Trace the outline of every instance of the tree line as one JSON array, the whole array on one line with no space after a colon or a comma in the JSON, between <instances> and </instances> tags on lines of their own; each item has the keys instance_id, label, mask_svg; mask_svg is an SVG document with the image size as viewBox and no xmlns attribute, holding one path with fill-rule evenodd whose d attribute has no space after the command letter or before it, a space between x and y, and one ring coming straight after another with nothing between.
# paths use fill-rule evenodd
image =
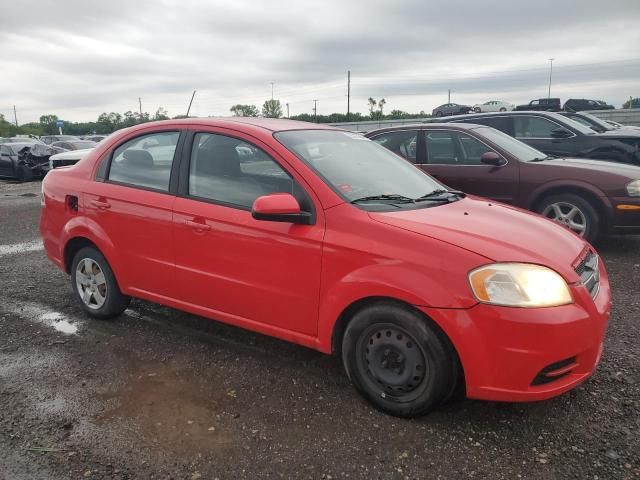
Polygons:
<instances>
[{"instance_id":1,"label":"tree line","mask_svg":"<svg viewBox=\"0 0 640 480\"><path fill-rule=\"evenodd\" d=\"M101 134L109 134L120 129L151 121L185 118L184 114L170 117L165 109L161 107L154 113L128 111L122 114L117 112L103 113L99 115L96 121L82 122L69 122L54 114L41 115L38 122L26 123L18 126L8 121L0 113L0 137L11 137L19 134L39 136L57 134L59 129L56 125L58 120L64 120L63 133L70 135ZM395 109L385 114L386 99L377 100L369 97L369 115L364 115L360 112L344 113L335 113L324 115L304 113L287 117L293 120L320 123L337 123L341 122L390 119L405 119L426 117L431 116L423 111L416 113L410 113ZM279 118L284 116L281 101L276 99L269 99L264 102L261 109L254 105L244 104L238 104L231 107L230 111L233 116Z\"/></svg>"}]
</instances>

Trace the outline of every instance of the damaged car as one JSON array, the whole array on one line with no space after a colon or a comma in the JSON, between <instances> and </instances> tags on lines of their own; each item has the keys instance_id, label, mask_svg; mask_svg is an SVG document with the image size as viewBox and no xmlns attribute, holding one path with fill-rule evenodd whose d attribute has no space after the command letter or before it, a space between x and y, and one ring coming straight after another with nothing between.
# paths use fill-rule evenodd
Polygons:
<instances>
[{"instance_id":1,"label":"damaged car","mask_svg":"<svg viewBox=\"0 0 640 480\"><path fill-rule=\"evenodd\" d=\"M35 177L43 177L49 169L49 159L51 155L64 151L63 149L52 147L43 144L25 143L8 143L0 144L0 177L13 178L23 182L30 181Z\"/></svg>"}]
</instances>

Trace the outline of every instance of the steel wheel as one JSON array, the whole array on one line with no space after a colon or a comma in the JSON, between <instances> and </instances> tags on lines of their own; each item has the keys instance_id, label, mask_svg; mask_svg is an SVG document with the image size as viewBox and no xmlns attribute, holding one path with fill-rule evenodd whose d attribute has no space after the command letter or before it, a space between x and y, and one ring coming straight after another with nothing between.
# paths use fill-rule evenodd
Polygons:
<instances>
[{"instance_id":1,"label":"steel wheel","mask_svg":"<svg viewBox=\"0 0 640 480\"><path fill-rule=\"evenodd\" d=\"M566 226L579 235L584 236L587 230L588 226L587 218L584 212L577 207L577 206L567 202L556 202L546 206L542 212L542 215L550 219Z\"/></svg>"},{"instance_id":2,"label":"steel wheel","mask_svg":"<svg viewBox=\"0 0 640 480\"><path fill-rule=\"evenodd\" d=\"M97 310L103 306L106 300L108 292L107 283L104 273L97 262L90 258L84 258L77 264L75 277L77 290L83 303L90 309Z\"/></svg>"},{"instance_id":3,"label":"steel wheel","mask_svg":"<svg viewBox=\"0 0 640 480\"><path fill-rule=\"evenodd\" d=\"M357 348L359 361L361 362L362 370L367 372L368 380L381 390L380 396L394 397L403 402L410 401L421 393L419 387L423 386L429 374L429 366L422 348L408 332L396 325L390 324L377 324L372 326L360 336L359 344Z\"/></svg>"}]
</instances>

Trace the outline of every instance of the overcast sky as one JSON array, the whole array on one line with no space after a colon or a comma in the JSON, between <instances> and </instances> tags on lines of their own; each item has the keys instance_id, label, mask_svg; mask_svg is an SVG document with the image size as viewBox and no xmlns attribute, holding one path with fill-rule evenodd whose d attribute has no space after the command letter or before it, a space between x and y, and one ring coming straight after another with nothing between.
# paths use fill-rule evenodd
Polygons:
<instances>
[{"instance_id":1,"label":"overcast sky","mask_svg":"<svg viewBox=\"0 0 640 480\"><path fill-rule=\"evenodd\" d=\"M318 0L256 1L34 0L4 1L0 12L0 114L13 121L13 104L17 107L19 123L38 120L40 114L55 114L70 121L95 120L101 112L137 110L140 96L143 110L152 113L162 105L172 116L185 113L192 90L197 89L192 115L229 115L229 108L236 103L261 104L270 97L273 81L275 98L290 104L291 115L312 111L314 98L318 100L318 113L346 112L346 71L352 70L351 111L367 112L367 97L386 98L386 110L428 111L447 100L447 89L452 88L451 101L470 104L498 99L519 103L547 95L550 56L555 58L551 96L603 99L619 107L629 96L640 97L640 0L482 0Z\"/></svg>"}]
</instances>

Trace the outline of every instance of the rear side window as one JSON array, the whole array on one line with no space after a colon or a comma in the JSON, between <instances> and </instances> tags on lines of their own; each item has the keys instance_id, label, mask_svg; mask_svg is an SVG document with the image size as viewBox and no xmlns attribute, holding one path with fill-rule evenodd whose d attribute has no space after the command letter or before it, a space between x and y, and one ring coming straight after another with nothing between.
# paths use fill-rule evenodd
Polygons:
<instances>
[{"instance_id":1,"label":"rear side window","mask_svg":"<svg viewBox=\"0 0 640 480\"><path fill-rule=\"evenodd\" d=\"M428 164L451 165L485 165L479 160L483 154L492 150L480 141L471 136L461 132L443 131L426 131L425 136Z\"/></svg>"},{"instance_id":2,"label":"rear side window","mask_svg":"<svg viewBox=\"0 0 640 480\"><path fill-rule=\"evenodd\" d=\"M192 196L240 207L249 210L257 197L272 193L289 193L297 195L295 182L273 159L260 149L239 139L218 134L198 133L195 137L191 155L188 193Z\"/></svg>"},{"instance_id":3,"label":"rear side window","mask_svg":"<svg viewBox=\"0 0 640 480\"><path fill-rule=\"evenodd\" d=\"M492 117L476 118L472 118L465 120L462 122L454 122L457 123L463 123L478 124L488 126L494 128L503 132L509 135L513 136L513 121L512 117L506 116L490 116Z\"/></svg>"},{"instance_id":4,"label":"rear side window","mask_svg":"<svg viewBox=\"0 0 640 480\"><path fill-rule=\"evenodd\" d=\"M162 132L137 137L119 146L115 151L113 155L108 175L108 180L125 184L164 191L168 191L172 165L179 136L179 132Z\"/></svg>"},{"instance_id":5,"label":"rear side window","mask_svg":"<svg viewBox=\"0 0 640 480\"><path fill-rule=\"evenodd\" d=\"M541 117L525 116L514 116L514 122L515 134L516 138L552 138L551 132L556 129L560 128L560 125Z\"/></svg>"},{"instance_id":6,"label":"rear side window","mask_svg":"<svg viewBox=\"0 0 640 480\"><path fill-rule=\"evenodd\" d=\"M385 133L372 139L376 142L381 145L406 159L416 163L417 145L417 130L410 130L408 131L398 131Z\"/></svg>"}]
</instances>

